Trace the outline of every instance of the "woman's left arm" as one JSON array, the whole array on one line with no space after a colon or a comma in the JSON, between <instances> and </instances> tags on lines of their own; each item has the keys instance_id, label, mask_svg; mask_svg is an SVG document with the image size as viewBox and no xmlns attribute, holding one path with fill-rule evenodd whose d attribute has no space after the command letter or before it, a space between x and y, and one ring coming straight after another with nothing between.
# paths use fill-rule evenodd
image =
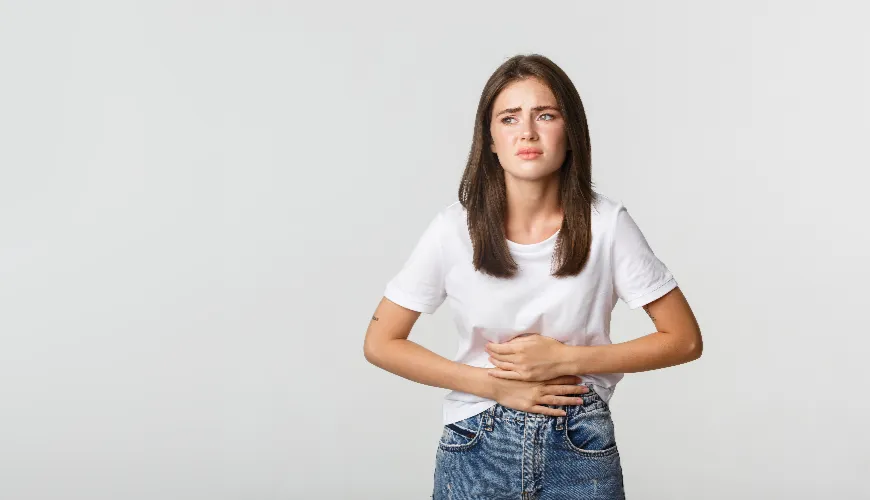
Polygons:
<instances>
[{"instance_id":1,"label":"woman's left arm","mask_svg":"<svg viewBox=\"0 0 870 500\"><path fill-rule=\"evenodd\" d=\"M703 343L699 325L685 297L678 286L665 295L643 307L653 322L657 331L630 341L615 344L592 346L568 346L563 350L565 374L606 373L626 373L647 371L681 364L698 359L702 355Z\"/></svg>"},{"instance_id":2,"label":"woman's left arm","mask_svg":"<svg viewBox=\"0 0 870 500\"><path fill-rule=\"evenodd\" d=\"M502 344L488 343L486 349L492 362L498 370L489 371L489 375L508 379L532 381L548 380L563 375L576 375L602 373L626 373L647 371L681 364L700 358L703 348L700 328L686 299L678 286L661 297L643 307L652 320L657 331L636 339L622 343L591 346L569 346L549 337L538 335L520 336Z\"/></svg>"}]
</instances>

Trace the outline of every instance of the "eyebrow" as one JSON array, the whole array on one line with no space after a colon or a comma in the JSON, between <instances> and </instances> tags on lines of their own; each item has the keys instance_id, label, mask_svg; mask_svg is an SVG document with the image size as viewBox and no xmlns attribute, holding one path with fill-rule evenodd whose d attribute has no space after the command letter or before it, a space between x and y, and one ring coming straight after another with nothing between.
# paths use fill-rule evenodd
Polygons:
<instances>
[{"instance_id":1,"label":"eyebrow","mask_svg":"<svg viewBox=\"0 0 870 500\"><path fill-rule=\"evenodd\" d=\"M548 109L550 110L561 111L559 108L551 105L545 105L541 106L537 106L530 109L533 111L539 111ZM516 113L521 111L522 109L520 106L515 108L510 108L503 110L496 114L496 117L506 113Z\"/></svg>"}]
</instances>

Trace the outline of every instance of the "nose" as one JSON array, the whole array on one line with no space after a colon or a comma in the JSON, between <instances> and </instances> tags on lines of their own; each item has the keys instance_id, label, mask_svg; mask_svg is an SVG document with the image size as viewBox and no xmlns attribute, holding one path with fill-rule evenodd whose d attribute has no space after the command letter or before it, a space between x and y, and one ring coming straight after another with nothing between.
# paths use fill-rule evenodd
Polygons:
<instances>
[{"instance_id":1,"label":"nose","mask_svg":"<svg viewBox=\"0 0 870 500\"><path fill-rule=\"evenodd\" d=\"M536 132L534 128L534 123L531 121L526 121L521 130L521 137L527 139L533 139L537 136Z\"/></svg>"}]
</instances>

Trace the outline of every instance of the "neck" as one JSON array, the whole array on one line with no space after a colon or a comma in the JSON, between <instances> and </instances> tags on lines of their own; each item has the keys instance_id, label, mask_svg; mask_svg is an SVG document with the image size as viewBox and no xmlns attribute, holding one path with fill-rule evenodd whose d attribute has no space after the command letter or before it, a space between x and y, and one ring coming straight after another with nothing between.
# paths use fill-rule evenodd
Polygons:
<instances>
[{"instance_id":1,"label":"neck","mask_svg":"<svg viewBox=\"0 0 870 500\"><path fill-rule=\"evenodd\" d=\"M510 232L535 236L551 234L561 226L563 215L562 208L559 201L559 180L558 171L544 179L529 180L519 179L509 175L505 175L506 192L507 198L505 227Z\"/></svg>"}]
</instances>

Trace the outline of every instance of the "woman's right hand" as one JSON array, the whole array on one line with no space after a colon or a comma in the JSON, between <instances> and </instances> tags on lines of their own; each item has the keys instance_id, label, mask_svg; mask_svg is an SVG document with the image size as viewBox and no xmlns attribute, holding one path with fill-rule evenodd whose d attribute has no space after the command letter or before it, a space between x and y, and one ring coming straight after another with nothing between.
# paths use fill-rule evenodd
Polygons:
<instances>
[{"instance_id":1,"label":"woman's right hand","mask_svg":"<svg viewBox=\"0 0 870 500\"><path fill-rule=\"evenodd\" d=\"M583 394L589 391L588 387L581 385L576 385L583 379L572 375L558 377L550 380L533 382L504 379L487 375L491 379L493 399L503 406L522 411L553 416L567 416L563 410L547 407L542 405L578 405L583 404L582 399L577 397L566 397L567 394Z\"/></svg>"}]
</instances>

